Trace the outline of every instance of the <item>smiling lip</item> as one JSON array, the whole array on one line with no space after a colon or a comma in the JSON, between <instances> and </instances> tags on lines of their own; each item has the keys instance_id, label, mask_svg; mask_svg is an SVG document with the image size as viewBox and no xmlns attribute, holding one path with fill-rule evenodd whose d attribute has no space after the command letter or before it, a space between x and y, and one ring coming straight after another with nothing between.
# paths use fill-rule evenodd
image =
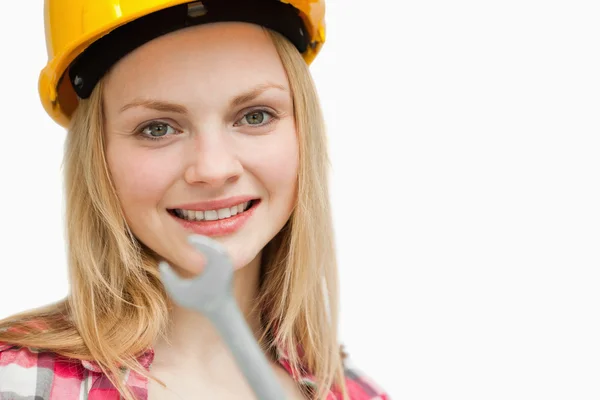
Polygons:
<instances>
[{"instance_id":1,"label":"smiling lip","mask_svg":"<svg viewBox=\"0 0 600 400\"><path fill-rule=\"evenodd\" d=\"M177 222L187 230L197 234L212 237L224 236L234 233L242 228L254 213L261 200L251 197L236 197L223 200L183 205L177 208L188 210L200 211L213 210L221 208L228 208L246 201L253 200L251 206L245 211L229 218L209 221L205 220L197 221L191 221L178 217L175 213L170 210L169 213Z\"/></svg>"},{"instance_id":2,"label":"smiling lip","mask_svg":"<svg viewBox=\"0 0 600 400\"><path fill-rule=\"evenodd\" d=\"M249 196L238 196L225 199L193 203L184 204L173 207L170 207L170 209L178 209L199 211L216 210L226 208L230 208L236 205L253 200L257 200L257 197Z\"/></svg>"}]
</instances>

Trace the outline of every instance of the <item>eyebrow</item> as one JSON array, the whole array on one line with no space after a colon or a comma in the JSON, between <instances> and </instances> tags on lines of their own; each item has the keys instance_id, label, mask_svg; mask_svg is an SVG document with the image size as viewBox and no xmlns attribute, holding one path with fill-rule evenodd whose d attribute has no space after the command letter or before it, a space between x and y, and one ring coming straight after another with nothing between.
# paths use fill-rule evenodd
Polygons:
<instances>
[{"instance_id":1,"label":"eyebrow","mask_svg":"<svg viewBox=\"0 0 600 400\"><path fill-rule=\"evenodd\" d=\"M137 107L143 107L163 112L171 112L181 114L188 114L188 109L184 106L179 104L157 100L141 99L137 99L123 106L120 110L121 113L129 109ZM266 83L258 85L250 90L235 97L230 103L230 107L234 108L244 104L253 100L269 89L277 89L285 92L289 92L287 88L281 85L273 83Z\"/></svg>"},{"instance_id":2,"label":"eyebrow","mask_svg":"<svg viewBox=\"0 0 600 400\"><path fill-rule=\"evenodd\" d=\"M171 112L181 114L186 114L188 111L185 106L173 103L156 100L141 99L137 99L123 106L120 110L121 113L131 108L139 107L143 107L163 112Z\"/></svg>"},{"instance_id":3,"label":"eyebrow","mask_svg":"<svg viewBox=\"0 0 600 400\"><path fill-rule=\"evenodd\" d=\"M273 83L264 83L266 84L261 84L246 92L242 94L237 96L232 100L230 104L231 108L235 108L253 100L260 96L261 94L270 89L277 89L288 93L288 89L281 85Z\"/></svg>"}]
</instances>

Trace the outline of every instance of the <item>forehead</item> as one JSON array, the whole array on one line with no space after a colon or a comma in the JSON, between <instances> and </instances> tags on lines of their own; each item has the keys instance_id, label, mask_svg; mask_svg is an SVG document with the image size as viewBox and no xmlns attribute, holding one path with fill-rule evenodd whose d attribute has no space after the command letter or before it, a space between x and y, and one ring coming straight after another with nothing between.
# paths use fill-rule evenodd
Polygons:
<instances>
[{"instance_id":1,"label":"forehead","mask_svg":"<svg viewBox=\"0 0 600 400\"><path fill-rule=\"evenodd\" d=\"M179 102L196 101L209 97L214 99L231 97L257 85L269 82L289 88L286 73L273 43L267 32L259 26L246 23L228 22L226 23L215 23L188 28L168 34L143 45L119 61L108 74L105 85L105 102L116 107L125 104L133 98L146 97L159 97Z\"/></svg>"}]
</instances>

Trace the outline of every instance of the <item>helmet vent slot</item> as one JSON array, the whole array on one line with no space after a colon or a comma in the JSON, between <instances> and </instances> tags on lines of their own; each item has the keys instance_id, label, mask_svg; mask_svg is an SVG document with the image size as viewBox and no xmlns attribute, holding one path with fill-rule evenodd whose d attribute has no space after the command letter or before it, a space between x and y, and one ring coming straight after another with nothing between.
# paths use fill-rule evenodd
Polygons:
<instances>
[{"instance_id":1,"label":"helmet vent slot","mask_svg":"<svg viewBox=\"0 0 600 400\"><path fill-rule=\"evenodd\" d=\"M207 14L207 10L205 6L201 1L196 1L198 2L190 3L188 5L188 16L191 18L197 18L203 16Z\"/></svg>"}]
</instances>

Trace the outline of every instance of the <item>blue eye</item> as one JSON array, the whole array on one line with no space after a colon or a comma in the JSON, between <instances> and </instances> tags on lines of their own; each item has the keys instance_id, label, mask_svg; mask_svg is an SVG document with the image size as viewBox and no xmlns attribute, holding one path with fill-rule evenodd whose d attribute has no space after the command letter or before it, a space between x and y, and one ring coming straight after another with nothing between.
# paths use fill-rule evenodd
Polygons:
<instances>
[{"instance_id":1,"label":"blue eye","mask_svg":"<svg viewBox=\"0 0 600 400\"><path fill-rule=\"evenodd\" d=\"M157 140L169 135L177 133L177 130L170 125L166 123L162 122L152 122L139 130L138 132L142 137L153 140Z\"/></svg>"},{"instance_id":2,"label":"blue eye","mask_svg":"<svg viewBox=\"0 0 600 400\"><path fill-rule=\"evenodd\" d=\"M273 121L274 117L271 113L263 110L255 110L248 113L243 116L239 123L240 125L259 126L267 125Z\"/></svg>"}]
</instances>

